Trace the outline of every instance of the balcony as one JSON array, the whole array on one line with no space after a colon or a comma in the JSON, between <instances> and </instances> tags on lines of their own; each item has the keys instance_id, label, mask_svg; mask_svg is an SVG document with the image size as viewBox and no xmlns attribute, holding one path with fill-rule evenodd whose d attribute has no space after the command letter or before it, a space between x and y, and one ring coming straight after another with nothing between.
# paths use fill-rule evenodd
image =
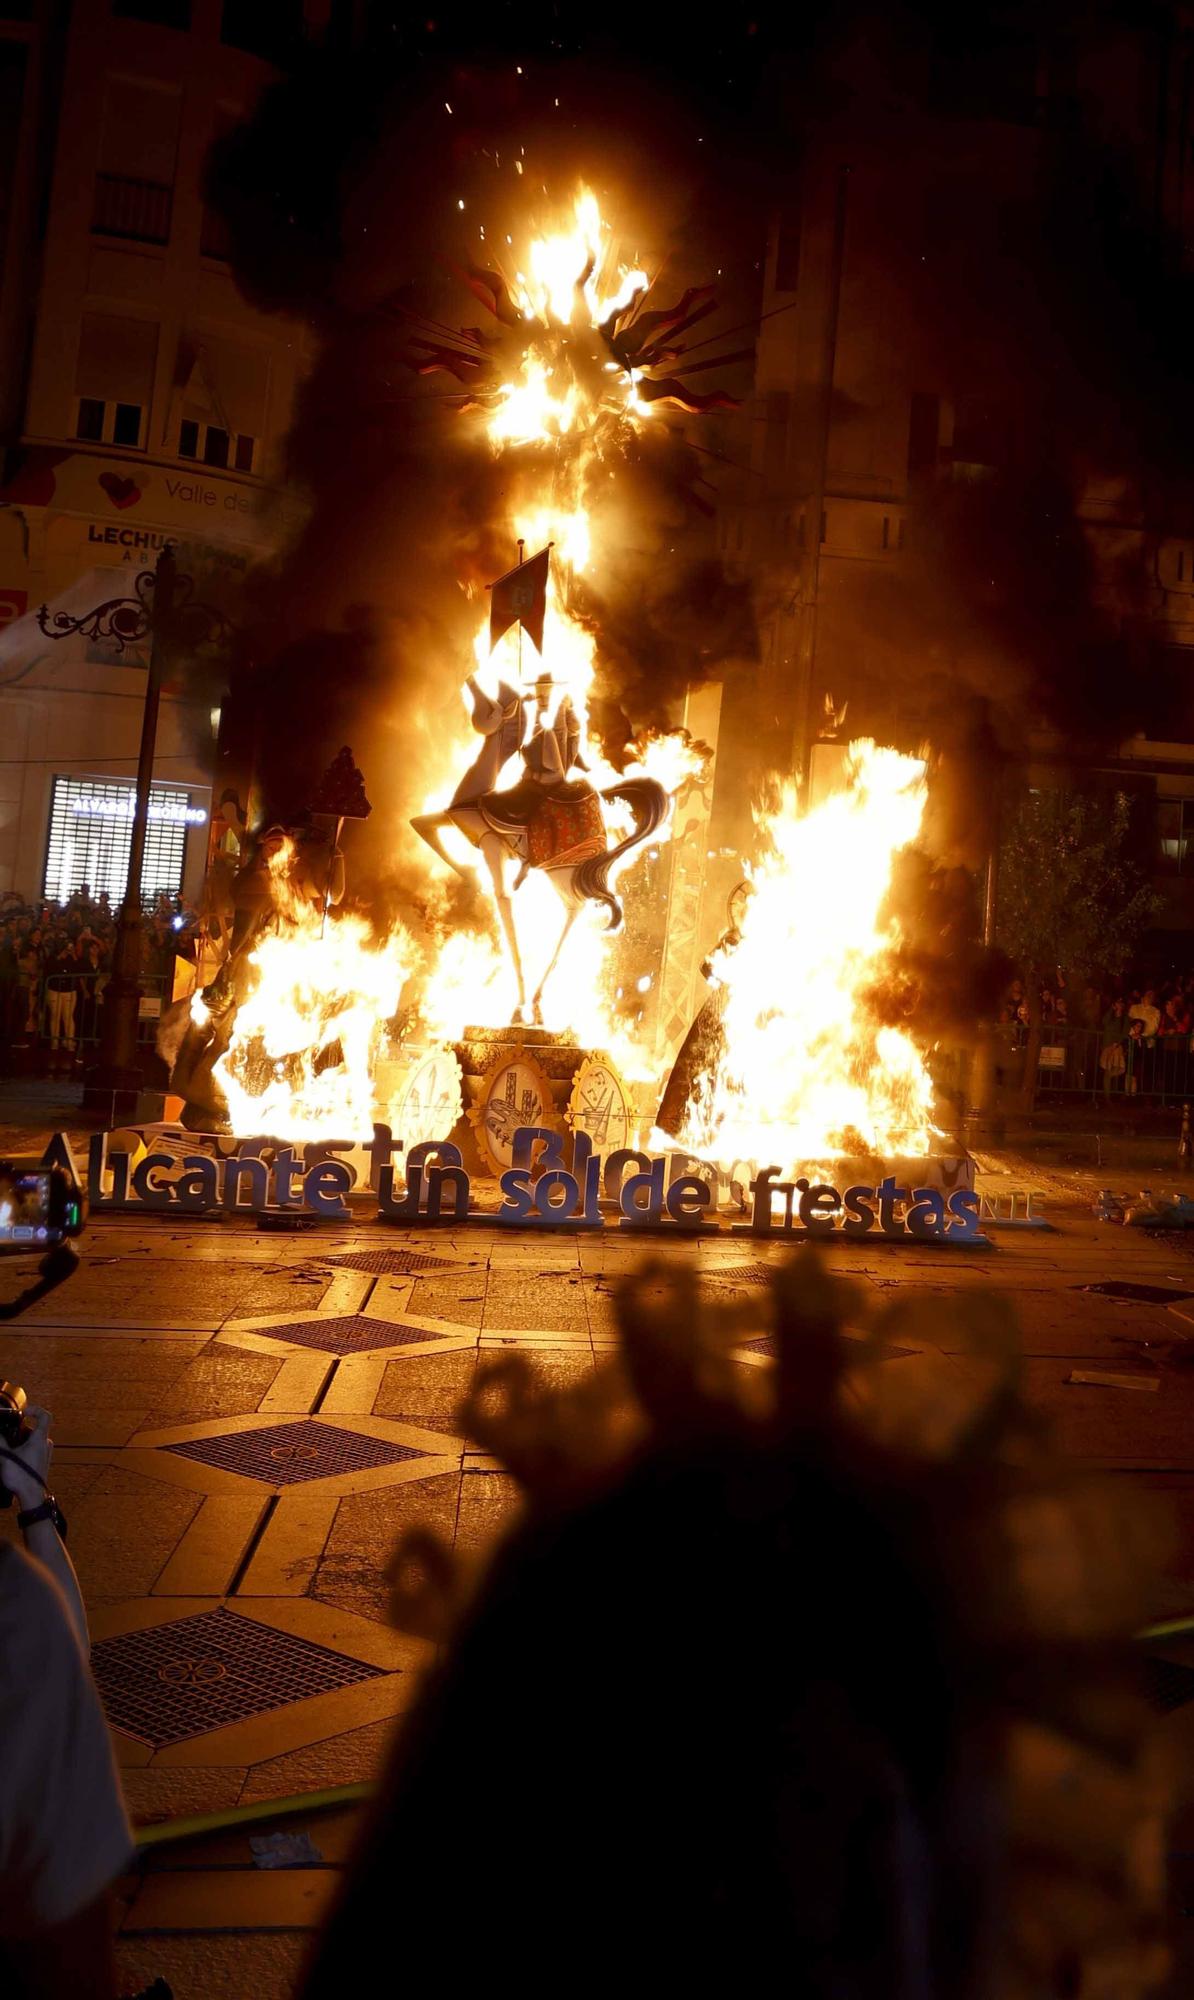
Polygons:
<instances>
[{"instance_id":1,"label":"balcony","mask_svg":"<svg viewBox=\"0 0 1194 2000\"><path fill-rule=\"evenodd\" d=\"M172 205L172 187L149 181L104 173L96 173L92 233L155 245L165 245L169 240Z\"/></svg>"}]
</instances>

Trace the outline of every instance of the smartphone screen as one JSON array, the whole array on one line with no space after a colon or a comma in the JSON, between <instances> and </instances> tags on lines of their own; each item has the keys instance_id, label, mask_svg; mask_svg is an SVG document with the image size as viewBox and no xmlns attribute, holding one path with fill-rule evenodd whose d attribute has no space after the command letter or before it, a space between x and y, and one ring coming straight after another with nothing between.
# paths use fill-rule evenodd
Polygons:
<instances>
[{"instance_id":1,"label":"smartphone screen","mask_svg":"<svg viewBox=\"0 0 1194 2000\"><path fill-rule=\"evenodd\" d=\"M58 1240L63 1231L50 1222L52 1178L50 1172L0 1166L0 1251L18 1248L36 1248Z\"/></svg>"}]
</instances>

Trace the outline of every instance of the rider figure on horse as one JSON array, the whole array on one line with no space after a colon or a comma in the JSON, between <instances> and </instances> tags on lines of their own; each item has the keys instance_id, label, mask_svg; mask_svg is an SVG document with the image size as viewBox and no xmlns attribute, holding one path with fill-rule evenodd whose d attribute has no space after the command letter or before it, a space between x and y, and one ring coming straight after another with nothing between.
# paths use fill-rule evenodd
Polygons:
<instances>
[{"instance_id":1,"label":"rider figure on horse","mask_svg":"<svg viewBox=\"0 0 1194 2000\"><path fill-rule=\"evenodd\" d=\"M532 1019L540 1022L543 987L558 961L572 923L586 899L601 901L610 912L610 928L620 925L623 910L608 880L612 862L657 830L666 816L668 800L663 788L649 778L631 778L599 793L586 776L571 778L570 772L587 772L580 753L581 727L570 696L565 694L553 718L548 718L554 681L545 673L535 681L533 694L522 695L502 681L494 698L488 697L471 674L467 681L474 726L485 742L444 811L416 816L410 824L442 859L468 880L475 871L452 858L438 837L446 826L456 826L479 851L490 871L495 902L516 975L518 992L517 1020L525 1017L525 989L512 898L531 868L544 869L566 908L564 931L532 998ZM631 806L635 831L612 848L607 848L602 800L618 798ZM522 751L523 775L511 788L495 789L502 770L515 751ZM515 860L521 865L512 882L508 870Z\"/></svg>"}]
</instances>

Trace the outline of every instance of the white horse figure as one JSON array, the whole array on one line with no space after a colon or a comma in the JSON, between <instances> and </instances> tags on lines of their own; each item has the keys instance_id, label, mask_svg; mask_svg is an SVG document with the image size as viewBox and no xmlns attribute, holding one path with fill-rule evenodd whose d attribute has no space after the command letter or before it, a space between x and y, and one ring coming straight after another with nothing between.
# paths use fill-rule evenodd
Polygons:
<instances>
[{"instance_id":1,"label":"white horse figure","mask_svg":"<svg viewBox=\"0 0 1194 2000\"><path fill-rule=\"evenodd\" d=\"M473 724L485 741L445 811L415 817L410 823L436 854L465 879L475 879L476 871L455 861L441 844L440 832L455 825L477 848L489 871L494 898L517 981L516 1023L528 1020L526 990L512 896L533 866L543 870L562 901L566 915L559 940L531 998L530 1020L541 1025L543 992L558 963L571 928L586 899L601 902L609 910L611 931L621 924L624 910L608 879L614 862L657 830L667 816L668 798L664 788L651 778L629 778L600 793L584 779L569 780L569 771L586 769L579 756L580 728L567 696L551 724L546 719L552 683L546 675L536 682L533 719L525 714L530 699L502 682L492 701L469 676ZM611 848L607 846L602 800L620 799L630 806L634 831ZM522 781L503 792L494 789L503 766L521 748L524 766Z\"/></svg>"}]
</instances>

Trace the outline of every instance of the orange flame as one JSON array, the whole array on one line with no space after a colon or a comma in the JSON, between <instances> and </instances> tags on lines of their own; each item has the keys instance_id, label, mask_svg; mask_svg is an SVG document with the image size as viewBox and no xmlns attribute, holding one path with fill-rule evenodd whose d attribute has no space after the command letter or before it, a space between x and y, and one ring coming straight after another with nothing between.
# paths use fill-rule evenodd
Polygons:
<instances>
[{"instance_id":1,"label":"orange flame","mask_svg":"<svg viewBox=\"0 0 1194 2000\"><path fill-rule=\"evenodd\" d=\"M845 788L802 817L792 785L785 788L780 809L762 822L768 851L751 876L752 889L737 948L716 954L712 972L727 986L723 1054L703 1086L684 1141L709 1157L774 1162L788 1169L854 1156L925 1156L941 1138L933 1122L933 1087L923 1056L907 1032L875 1023L861 999L900 933L894 919L882 914L895 854L918 835L926 798L924 762L862 739L849 745Z\"/></svg>"}]
</instances>

